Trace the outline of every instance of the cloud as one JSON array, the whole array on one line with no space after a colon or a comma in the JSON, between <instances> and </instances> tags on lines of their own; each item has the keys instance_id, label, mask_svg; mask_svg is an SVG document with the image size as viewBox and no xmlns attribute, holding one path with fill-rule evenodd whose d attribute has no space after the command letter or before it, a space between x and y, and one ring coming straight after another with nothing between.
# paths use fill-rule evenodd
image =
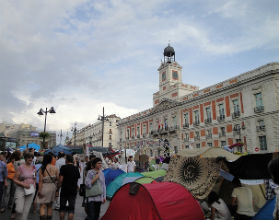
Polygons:
<instances>
[{"instance_id":1,"label":"cloud","mask_svg":"<svg viewBox=\"0 0 279 220\"><path fill-rule=\"evenodd\" d=\"M138 1L118 0L98 0L94 1L78 0L61 1L55 0L43 1L29 0L24 2L6 1L1 1L0 16L0 98L1 102L0 115L0 120L31 123L42 128L42 119L35 114L42 107L49 107L53 105L57 108L57 114L48 118L49 128L54 130L62 128L66 129L75 121L86 124L94 121L104 105L107 110L112 110L124 117L137 111L146 109L152 106L152 94L158 90L158 69L163 49L169 40L176 50L180 52L178 62L189 62L188 57L194 57L196 63L202 63L215 56L216 60L229 56L237 56L246 52L249 58L249 53L256 49L265 50L269 53L278 54L274 49L279 47L276 42L278 35L277 31L278 23L277 14L270 10L273 5L270 0L265 5L258 1L244 1L237 0L221 3L217 0L212 0L205 2L201 0L177 1L165 0Z\"/></svg>"}]
</instances>

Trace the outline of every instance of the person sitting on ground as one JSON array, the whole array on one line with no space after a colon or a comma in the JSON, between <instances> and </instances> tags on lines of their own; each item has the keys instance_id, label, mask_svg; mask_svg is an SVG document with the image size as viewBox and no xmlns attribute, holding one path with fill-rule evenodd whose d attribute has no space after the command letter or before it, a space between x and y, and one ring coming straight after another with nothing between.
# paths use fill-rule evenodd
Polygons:
<instances>
[{"instance_id":1,"label":"person sitting on ground","mask_svg":"<svg viewBox=\"0 0 279 220\"><path fill-rule=\"evenodd\" d=\"M234 183L235 187L232 192L232 206L237 206L237 208L235 216L235 220L247 220L252 219L255 214L255 212L253 206L253 196L252 192L250 188L245 186L242 186L240 181L238 178L234 178L233 181L233 185Z\"/></svg>"},{"instance_id":2,"label":"person sitting on ground","mask_svg":"<svg viewBox=\"0 0 279 220\"><path fill-rule=\"evenodd\" d=\"M229 210L226 204L219 196L216 192L213 191L209 194L208 199L208 204L211 208L211 220L232 220L232 218Z\"/></svg>"}]
</instances>

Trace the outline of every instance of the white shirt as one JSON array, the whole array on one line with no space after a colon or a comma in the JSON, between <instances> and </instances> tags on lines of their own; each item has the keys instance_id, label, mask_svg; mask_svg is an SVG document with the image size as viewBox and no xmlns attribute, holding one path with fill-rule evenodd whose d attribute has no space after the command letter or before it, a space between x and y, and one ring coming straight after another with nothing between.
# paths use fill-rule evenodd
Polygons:
<instances>
[{"instance_id":1,"label":"white shirt","mask_svg":"<svg viewBox=\"0 0 279 220\"><path fill-rule=\"evenodd\" d=\"M220 198L219 198L218 202L213 202L211 206L216 209L215 216L214 220L215 219L222 220L232 220L232 218L229 210L227 206L224 201Z\"/></svg>"},{"instance_id":2,"label":"white shirt","mask_svg":"<svg viewBox=\"0 0 279 220\"><path fill-rule=\"evenodd\" d=\"M135 170L136 165L134 161L128 161L127 164L127 172L134 172Z\"/></svg>"},{"instance_id":3,"label":"white shirt","mask_svg":"<svg viewBox=\"0 0 279 220\"><path fill-rule=\"evenodd\" d=\"M254 216L255 214L255 212L253 206L253 195L251 189L247 187L241 186L243 187L238 187L233 189L232 196L233 197L237 198L237 211L235 211L239 214L249 216Z\"/></svg>"},{"instance_id":4,"label":"white shirt","mask_svg":"<svg viewBox=\"0 0 279 220\"><path fill-rule=\"evenodd\" d=\"M64 165L65 165L65 158L63 157L61 158L59 158L56 162L56 164L55 164L58 169L59 173L60 172L60 168Z\"/></svg>"}]
</instances>

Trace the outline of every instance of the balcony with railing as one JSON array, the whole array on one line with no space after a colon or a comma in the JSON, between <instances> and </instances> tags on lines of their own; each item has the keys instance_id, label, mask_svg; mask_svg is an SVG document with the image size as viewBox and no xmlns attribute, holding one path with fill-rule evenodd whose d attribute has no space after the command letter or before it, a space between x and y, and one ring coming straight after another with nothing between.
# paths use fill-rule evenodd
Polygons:
<instances>
[{"instance_id":1,"label":"balcony with railing","mask_svg":"<svg viewBox=\"0 0 279 220\"><path fill-rule=\"evenodd\" d=\"M189 138L184 138L184 142L189 142Z\"/></svg>"},{"instance_id":2,"label":"balcony with railing","mask_svg":"<svg viewBox=\"0 0 279 220\"><path fill-rule=\"evenodd\" d=\"M219 134L220 139L222 137L226 137L226 133L222 132L220 133Z\"/></svg>"},{"instance_id":3,"label":"balcony with railing","mask_svg":"<svg viewBox=\"0 0 279 220\"><path fill-rule=\"evenodd\" d=\"M212 123L212 119L210 118L206 118L205 120L205 124L209 124Z\"/></svg>"},{"instance_id":4,"label":"balcony with railing","mask_svg":"<svg viewBox=\"0 0 279 220\"><path fill-rule=\"evenodd\" d=\"M137 138L140 138L140 135L138 133Z\"/></svg>"},{"instance_id":5,"label":"balcony with railing","mask_svg":"<svg viewBox=\"0 0 279 220\"><path fill-rule=\"evenodd\" d=\"M194 139L196 141L200 140L200 136L195 136Z\"/></svg>"},{"instance_id":6,"label":"balcony with railing","mask_svg":"<svg viewBox=\"0 0 279 220\"><path fill-rule=\"evenodd\" d=\"M206 137L206 139L212 139L212 134L207 134Z\"/></svg>"},{"instance_id":7,"label":"balcony with railing","mask_svg":"<svg viewBox=\"0 0 279 220\"><path fill-rule=\"evenodd\" d=\"M264 106L256 106L254 109L255 114L256 113L260 113L264 111Z\"/></svg>"},{"instance_id":8,"label":"balcony with railing","mask_svg":"<svg viewBox=\"0 0 279 220\"><path fill-rule=\"evenodd\" d=\"M241 133L240 129L234 129L233 134L234 136L241 135Z\"/></svg>"},{"instance_id":9,"label":"balcony with railing","mask_svg":"<svg viewBox=\"0 0 279 220\"><path fill-rule=\"evenodd\" d=\"M183 128L189 128L189 123L184 123L183 126Z\"/></svg>"},{"instance_id":10,"label":"balcony with railing","mask_svg":"<svg viewBox=\"0 0 279 220\"><path fill-rule=\"evenodd\" d=\"M221 122L225 120L225 115L221 115L217 117L217 119L220 123Z\"/></svg>"},{"instance_id":11,"label":"balcony with railing","mask_svg":"<svg viewBox=\"0 0 279 220\"><path fill-rule=\"evenodd\" d=\"M194 121L193 125L195 126L199 126L200 125L200 121Z\"/></svg>"},{"instance_id":12,"label":"balcony with railing","mask_svg":"<svg viewBox=\"0 0 279 220\"><path fill-rule=\"evenodd\" d=\"M265 131L265 125L261 125L256 127L257 132L264 131Z\"/></svg>"},{"instance_id":13,"label":"balcony with railing","mask_svg":"<svg viewBox=\"0 0 279 220\"><path fill-rule=\"evenodd\" d=\"M232 118L234 119L240 117L240 111L236 111L232 113Z\"/></svg>"},{"instance_id":14,"label":"balcony with railing","mask_svg":"<svg viewBox=\"0 0 279 220\"><path fill-rule=\"evenodd\" d=\"M155 130L152 130L151 133L152 136L154 137L159 135L159 132Z\"/></svg>"}]
</instances>

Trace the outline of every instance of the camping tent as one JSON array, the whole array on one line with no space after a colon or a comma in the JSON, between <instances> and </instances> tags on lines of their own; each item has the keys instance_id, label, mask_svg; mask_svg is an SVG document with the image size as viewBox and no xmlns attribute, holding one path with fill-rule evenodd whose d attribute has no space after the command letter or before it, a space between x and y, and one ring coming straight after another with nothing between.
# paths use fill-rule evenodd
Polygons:
<instances>
[{"instance_id":1,"label":"camping tent","mask_svg":"<svg viewBox=\"0 0 279 220\"><path fill-rule=\"evenodd\" d=\"M120 169L114 169L108 168L104 170L103 171L105 178L105 183L107 187L116 177L117 177L123 173L124 173L124 171Z\"/></svg>"},{"instance_id":2,"label":"camping tent","mask_svg":"<svg viewBox=\"0 0 279 220\"><path fill-rule=\"evenodd\" d=\"M115 192L123 185L130 182L134 182L136 180L141 177L143 177L143 175L139 173L135 172L131 172L129 173L123 173L113 180L107 187L106 194L108 198L112 198Z\"/></svg>"},{"instance_id":3,"label":"camping tent","mask_svg":"<svg viewBox=\"0 0 279 220\"><path fill-rule=\"evenodd\" d=\"M157 177L162 177L166 175L166 170L161 169L159 170L148 172L142 172L141 174L146 177L150 177L154 179L159 178Z\"/></svg>"},{"instance_id":4,"label":"camping tent","mask_svg":"<svg viewBox=\"0 0 279 220\"><path fill-rule=\"evenodd\" d=\"M72 154L72 152L70 148L62 145L58 145L56 146L51 149L50 149L45 152L46 153L52 152L53 154L57 156L59 152L64 152L66 154Z\"/></svg>"},{"instance_id":5,"label":"camping tent","mask_svg":"<svg viewBox=\"0 0 279 220\"><path fill-rule=\"evenodd\" d=\"M142 185L134 182L133 183L129 183L121 187L114 196L106 213L102 218L102 220L120 219L125 220L131 219L136 220L148 219L149 220L157 220L161 219L168 220L179 220L183 219L192 220L196 220L205 219L201 208L199 204L185 188L179 184L168 182L146 184Z\"/></svg>"},{"instance_id":6,"label":"camping tent","mask_svg":"<svg viewBox=\"0 0 279 220\"><path fill-rule=\"evenodd\" d=\"M28 149L31 148L35 149L35 151L39 151L40 150L40 146L34 143L27 144L28 148L27 146ZM20 146L19 149L20 151L24 151L26 149L26 145L22 145L24 146Z\"/></svg>"},{"instance_id":7,"label":"camping tent","mask_svg":"<svg viewBox=\"0 0 279 220\"><path fill-rule=\"evenodd\" d=\"M144 177L146 176L142 177L136 180L135 182L142 184L153 183L151 182L156 182L156 180L150 177Z\"/></svg>"},{"instance_id":8,"label":"camping tent","mask_svg":"<svg viewBox=\"0 0 279 220\"><path fill-rule=\"evenodd\" d=\"M275 207L276 199L276 198L271 199L273 200L268 200L266 203L258 212L253 218L253 220L261 220L263 219L268 220L272 220L273 218L273 212Z\"/></svg>"}]
</instances>

